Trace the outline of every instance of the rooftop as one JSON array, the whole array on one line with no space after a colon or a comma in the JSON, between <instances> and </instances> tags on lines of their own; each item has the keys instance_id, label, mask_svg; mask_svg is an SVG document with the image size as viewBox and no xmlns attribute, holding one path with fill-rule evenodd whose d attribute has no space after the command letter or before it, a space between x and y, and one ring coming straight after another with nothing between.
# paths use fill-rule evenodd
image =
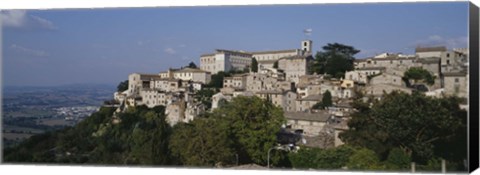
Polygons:
<instances>
[{"instance_id":1,"label":"rooftop","mask_svg":"<svg viewBox=\"0 0 480 175\"><path fill-rule=\"evenodd\" d=\"M416 53L421 52L442 52L447 51L446 47L444 46L437 46L435 47L417 47L415 50Z\"/></svg>"},{"instance_id":2,"label":"rooftop","mask_svg":"<svg viewBox=\"0 0 480 175\"><path fill-rule=\"evenodd\" d=\"M285 112L284 115L286 119L295 120L315 121L320 122L325 122L329 119L330 115L328 112L323 111L321 112L312 113L308 112Z\"/></svg>"},{"instance_id":3,"label":"rooftop","mask_svg":"<svg viewBox=\"0 0 480 175\"><path fill-rule=\"evenodd\" d=\"M296 53L298 49L289 49L287 50L280 50L264 51L260 51L250 52L248 53L255 54L268 54L283 53L295 52Z\"/></svg>"}]
</instances>

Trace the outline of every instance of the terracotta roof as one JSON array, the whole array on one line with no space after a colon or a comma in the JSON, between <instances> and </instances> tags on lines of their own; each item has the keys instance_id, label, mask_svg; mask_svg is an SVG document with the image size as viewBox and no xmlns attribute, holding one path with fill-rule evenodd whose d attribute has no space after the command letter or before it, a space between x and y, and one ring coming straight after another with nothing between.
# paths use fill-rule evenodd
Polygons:
<instances>
[{"instance_id":1,"label":"terracotta roof","mask_svg":"<svg viewBox=\"0 0 480 175\"><path fill-rule=\"evenodd\" d=\"M446 47L444 46L440 46L436 47L417 47L415 50L416 53L421 52L432 52L443 51L447 51Z\"/></svg>"}]
</instances>

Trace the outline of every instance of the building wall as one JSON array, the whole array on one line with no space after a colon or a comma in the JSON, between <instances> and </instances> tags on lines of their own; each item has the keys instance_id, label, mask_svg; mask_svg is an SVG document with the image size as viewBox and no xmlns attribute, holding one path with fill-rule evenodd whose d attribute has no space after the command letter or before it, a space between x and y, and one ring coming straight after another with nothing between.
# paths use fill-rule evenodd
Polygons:
<instances>
[{"instance_id":1,"label":"building wall","mask_svg":"<svg viewBox=\"0 0 480 175\"><path fill-rule=\"evenodd\" d=\"M183 121L185 118L185 102L181 100L171 104L167 105L165 112L167 114L166 119L167 123L168 123L172 126L177 124L179 122Z\"/></svg>"},{"instance_id":2,"label":"building wall","mask_svg":"<svg viewBox=\"0 0 480 175\"><path fill-rule=\"evenodd\" d=\"M370 79L370 80L369 84L371 85L386 84L390 84L400 86L404 86L405 84L402 79L402 77L389 74L385 73L378 75Z\"/></svg>"},{"instance_id":3,"label":"building wall","mask_svg":"<svg viewBox=\"0 0 480 175\"><path fill-rule=\"evenodd\" d=\"M366 74L363 72L355 70L356 71L349 71L345 73L345 79L347 80L351 80L355 82L360 83L366 84L368 79Z\"/></svg>"},{"instance_id":4,"label":"building wall","mask_svg":"<svg viewBox=\"0 0 480 175\"><path fill-rule=\"evenodd\" d=\"M161 105L165 106L167 103L167 97L166 93L158 91L159 90L146 90L144 89L140 91L140 95L142 98L142 104L143 104L150 108Z\"/></svg>"},{"instance_id":5,"label":"building wall","mask_svg":"<svg viewBox=\"0 0 480 175\"><path fill-rule=\"evenodd\" d=\"M129 95L134 94L139 92L142 87L142 84L141 75L137 73L133 73L129 75L129 85L128 89Z\"/></svg>"},{"instance_id":6,"label":"building wall","mask_svg":"<svg viewBox=\"0 0 480 175\"><path fill-rule=\"evenodd\" d=\"M296 103L297 95L296 93L291 91L288 91L284 94L283 99L283 103L282 107L284 111L288 112L292 112L296 111Z\"/></svg>"},{"instance_id":7,"label":"building wall","mask_svg":"<svg viewBox=\"0 0 480 175\"><path fill-rule=\"evenodd\" d=\"M432 51L430 52L417 52L416 55L421 58L434 57L441 57L441 56L443 52L444 51Z\"/></svg>"},{"instance_id":8,"label":"building wall","mask_svg":"<svg viewBox=\"0 0 480 175\"><path fill-rule=\"evenodd\" d=\"M215 55L210 55L206 56L201 56L200 59L200 69L206 71L211 72L212 74L216 73L215 64L216 66L216 59Z\"/></svg>"},{"instance_id":9,"label":"building wall","mask_svg":"<svg viewBox=\"0 0 480 175\"><path fill-rule=\"evenodd\" d=\"M299 50L293 50L289 52L283 52L277 53L273 52L257 53L259 54L253 53L252 56L258 61L275 60L279 60L280 58L292 56L300 55L300 54Z\"/></svg>"},{"instance_id":10,"label":"building wall","mask_svg":"<svg viewBox=\"0 0 480 175\"><path fill-rule=\"evenodd\" d=\"M467 86L468 81L466 75L463 76L459 75L455 75L449 76L451 75L445 75L444 78L444 87L445 91L444 91L446 95L452 95L460 97L464 97L464 98L468 97Z\"/></svg>"},{"instance_id":11,"label":"building wall","mask_svg":"<svg viewBox=\"0 0 480 175\"><path fill-rule=\"evenodd\" d=\"M287 125L291 125L292 129L301 129L305 132L303 134L307 135L308 136L314 136L319 135L320 132L323 127L324 127L325 123L326 122L312 121L305 120L291 119L287 119Z\"/></svg>"},{"instance_id":12,"label":"building wall","mask_svg":"<svg viewBox=\"0 0 480 175\"><path fill-rule=\"evenodd\" d=\"M296 58L292 59L288 58L287 59L283 59L279 60L279 69L283 70L285 73L285 77L286 81L295 82L297 85L301 76L307 75L307 59L305 58L299 59L301 58Z\"/></svg>"},{"instance_id":13,"label":"building wall","mask_svg":"<svg viewBox=\"0 0 480 175\"><path fill-rule=\"evenodd\" d=\"M395 86L391 85L382 84L379 84L375 85L370 85L366 87L365 86L364 93L365 95L382 96L383 96L384 92L388 94L394 91L401 91L406 93L411 94L412 90L408 89L409 88Z\"/></svg>"},{"instance_id":14,"label":"building wall","mask_svg":"<svg viewBox=\"0 0 480 175\"><path fill-rule=\"evenodd\" d=\"M296 101L296 111L301 112L309 110L316 104L321 101L308 101L299 99L297 100Z\"/></svg>"}]
</instances>

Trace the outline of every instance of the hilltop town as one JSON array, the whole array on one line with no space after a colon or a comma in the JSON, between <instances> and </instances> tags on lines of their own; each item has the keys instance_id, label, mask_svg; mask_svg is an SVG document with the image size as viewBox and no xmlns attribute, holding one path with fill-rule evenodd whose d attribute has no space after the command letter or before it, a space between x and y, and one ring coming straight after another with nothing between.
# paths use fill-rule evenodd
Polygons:
<instances>
[{"instance_id":1,"label":"hilltop town","mask_svg":"<svg viewBox=\"0 0 480 175\"><path fill-rule=\"evenodd\" d=\"M448 50L444 47L416 47L414 55L406 55L399 53L383 53L367 58L355 59L353 64L355 69L347 71L340 77L336 77L326 74L318 74L311 70L314 63L314 56L312 49L313 42L305 39L297 49L266 51L244 51L217 49L212 53L202 54L200 58L200 65L166 70L162 72L149 74L139 73L133 73L128 76L128 88L114 93L114 102L109 104L117 108L116 113L124 111L131 107L144 105L151 109L157 106L165 106L166 121L172 126L182 122L190 122L204 113L215 109L239 96L256 96L269 101L283 110L286 122L282 128L293 133L300 133L307 140L304 144L314 147L335 147L343 144L338 135L349 128L347 123L354 110L351 105L352 99L365 98L380 99L386 94L396 91L400 91L410 94L416 91L435 98L450 96L456 96L462 98L467 98L468 74L468 48ZM429 75L428 79L412 76L416 70L427 70ZM211 82L219 75L227 75L221 77L221 87L212 87ZM332 139L327 142L321 139L324 135ZM114 114L114 123L122 122ZM466 109L466 104L460 106Z\"/></svg>"}]
</instances>

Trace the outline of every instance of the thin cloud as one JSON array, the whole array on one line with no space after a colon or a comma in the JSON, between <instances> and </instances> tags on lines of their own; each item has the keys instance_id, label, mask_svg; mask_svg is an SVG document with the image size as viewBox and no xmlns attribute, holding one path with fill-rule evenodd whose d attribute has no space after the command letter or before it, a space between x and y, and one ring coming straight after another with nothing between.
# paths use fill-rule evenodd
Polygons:
<instances>
[{"instance_id":1,"label":"thin cloud","mask_svg":"<svg viewBox=\"0 0 480 175\"><path fill-rule=\"evenodd\" d=\"M4 11L0 12L0 18L2 22L2 26L13 28L31 29L32 28L52 30L54 30L58 29L52 22L46 19L36 16L32 15L28 15L26 11L24 10L6 10L8 11Z\"/></svg>"},{"instance_id":2,"label":"thin cloud","mask_svg":"<svg viewBox=\"0 0 480 175\"><path fill-rule=\"evenodd\" d=\"M41 57L46 57L50 55L46 52L42 50L37 50L24 47L16 44L12 44L10 47L10 49L18 53L24 54L32 56Z\"/></svg>"},{"instance_id":3,"label":"thin cloud","mask_svg":"<svg viewBox=\"0 0 480 175\"><path fill-rule=\"evenodd\" d=\"M468 43L468 37L464 37L448 38L443 37L439 35L431 35L425 39L417 40L418 41L414 42L414 46L416 47L420 46L421 47L440 46L445 46L448 48L462 48L467 47Z\"/></svg>"},{"instance_id":4,"label":"thin cloud","mask_svg":"<svg viewBox=\"0 0 480 175\"><path fill-rule=\"evenodd\" d=\"M175 51L174 49L169 47L170 48L166 48L164 51L165 53L170 54L175 54L176 53L176 49Z\"/></svg>"}]
</instances>

